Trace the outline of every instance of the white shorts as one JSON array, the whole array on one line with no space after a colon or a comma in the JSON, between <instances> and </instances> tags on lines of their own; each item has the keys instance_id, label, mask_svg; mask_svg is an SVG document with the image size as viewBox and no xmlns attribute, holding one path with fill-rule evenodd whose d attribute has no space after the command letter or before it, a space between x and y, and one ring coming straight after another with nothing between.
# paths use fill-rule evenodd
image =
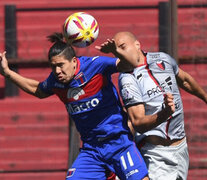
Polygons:
<instances>
[{"instance_id":1,"label":"white shorts","mask_svg":"<svg viewBox=\"0 0 207 180\"><path fill-rule=\"evenodd\" d=\"M140 150L147 165L149 173L149 176L150 180L186 180L187 178L188 171L189 165L189 157L187 143L185 138L181 143L175 146L170 146L154 145L147 143Z\"/></svg>"}]
</instances>

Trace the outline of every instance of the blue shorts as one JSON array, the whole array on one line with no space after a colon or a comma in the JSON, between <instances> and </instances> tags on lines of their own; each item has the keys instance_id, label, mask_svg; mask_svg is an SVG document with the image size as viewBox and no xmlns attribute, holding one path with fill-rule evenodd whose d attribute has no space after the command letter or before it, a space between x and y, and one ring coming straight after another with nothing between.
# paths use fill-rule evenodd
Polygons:
<instances>
[{"instance_id":1,"label":"blue shorts","mask_svg":"<svg viewBox=\"0 0 207 180\"><path fill-rule=\"evenodd\" d=\"M108 139L103 141L98 141L91 143L84 143L83 147L80 152L80 153L70 169L68 170L66 180L93 180L91 179L98 180L106 180L106 172L105 174L106 169L110 169L113 172L122 180L140 180L144 178L148 173L147 168L143 159L140 153L135 144L132 140L127 134L123 134L115 138Z\"/></svg>"}]
</instances>

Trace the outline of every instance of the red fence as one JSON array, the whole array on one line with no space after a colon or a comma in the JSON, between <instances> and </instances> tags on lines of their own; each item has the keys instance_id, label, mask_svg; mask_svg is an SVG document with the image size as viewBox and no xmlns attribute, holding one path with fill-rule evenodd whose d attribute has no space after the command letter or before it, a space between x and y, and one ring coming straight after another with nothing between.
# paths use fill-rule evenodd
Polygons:
<instances>
[{"instance_id":1,"label":"red fence","mask_svg":"<svg viewBox=\"0 0 207 180\"><path fill-rule=\"evenodd\" d=\"M13 65L22 75L42 81L47 77L49 70L46 64L47 58L47 53L50 43L46 41L46 36L55 31L60 31L62 24L67 16L72 13L78 11L86 11L96 17L100 27L100 33L97 41L88 48L81 49L77 49L78 54L91 55L101 54L95 50L94 46L103 42L106 38L111 37L118 31L131 31L136 34L140 41L144 50L149 51L158 51L159 49L159 0L146 1L122 0L114 0L99 2L98 0L88 1L83 0L71 1L66 0L58 1L40 0L36 1L12 0L2 0L0 3L0 19L4 19L4 4L15 4L17 9L16 13L17 17L16 25L17 29L17 62ZM20 91L19 96L7 98L4 96L5 90L5 84L4 79L0 77L0 164L0 180L21 179L21 180L28 179L40 180L55 179L64 179L68 164L69 140L69 124L67 114L65 108L56 97L44 100L39 100ZM207 53L206 49L207 41L207 3L203 0L194 0L184 1L178 1L178 53L182 68L194 76L207 91L207 75L206 70L207 66L206 61ZM182 91L183 100L185 111L186 130L189 144L190 158L190 168L188 180L201 179L206 179L207 158L206 109L206 105L196 98L187 94ZM0 50L3 51L5 42L4 33L4 21L0 21ZM116 82L116 75L113 80Z\"/></svg>"}]
</instances>

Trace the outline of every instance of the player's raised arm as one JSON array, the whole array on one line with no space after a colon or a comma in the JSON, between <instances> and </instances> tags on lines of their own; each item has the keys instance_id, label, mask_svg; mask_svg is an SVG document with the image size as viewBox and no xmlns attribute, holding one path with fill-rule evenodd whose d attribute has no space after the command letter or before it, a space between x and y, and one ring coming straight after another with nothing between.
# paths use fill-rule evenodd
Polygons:
<instances>
[{"instance_id":1,"label":"player's raised arm","mask_svg":"<svg viewBox=\"0 0 207 180\"><path fill-rule=\"evenodd\" d=\"M116 57L117 57L117 68L119 72L123 72L130 71L134 68L127 60L128 58L125 57L123 52L120 51L122 51L121 48L117 48L116 43L115 45L115 40L113 39L107 39L107 41L103 43L99 46L95 46L95 48L101 52L106 54L111 53Z\"/></svg>"},{"instance_id":2,"label":"player's raised arm","mask_svg":"<svg viewBox=\"0 0 207 180\"><path fill-rule=\"evenodd\" d=\"M191 94L196 96L202 100L206 103L207 103L207 94L204 90L191 75L179 68L179 71L177 77L176 75L177 82L179 86L180 87Z\"/></svg>"},{"instance_id":3,"label":"player's raised arm","mask_svg":"<svg viewBox=\"0 0 207 180\"><path fill-rule=\"evenodd\" d=\"M107 41L103 43L99 46L95 46L96 49L102 52L107 54L108 53L116 53L116 48L115 41L112 39L107 39Z\"/></svg>"},{"instance_id":4,"label":"player's raised arm","mask_svg":"<svg viewBox=\"0 0 207 180\"><path fill-rule=\"evenodd\" d=\"M26 78L15 72L10 69L8 65L8 61L6 57L6 52L2 52L4 53L0 53L0 74L7 78L17 85L20 88L24 91L39 98L43 98L49 96L44 93L38 88L39 84L39 82L35 80L27 78Z\"/></svg>"}]
</instances>

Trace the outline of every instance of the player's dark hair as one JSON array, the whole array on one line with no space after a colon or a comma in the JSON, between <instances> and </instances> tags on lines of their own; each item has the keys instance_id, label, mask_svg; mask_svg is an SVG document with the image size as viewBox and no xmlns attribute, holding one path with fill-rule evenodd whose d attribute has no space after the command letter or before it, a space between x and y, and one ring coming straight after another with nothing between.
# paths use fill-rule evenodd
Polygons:
<instances>
[{"instance_id":1,"label":"player's dark hair","mask_svg":"<svg viewBox=\"0 0 207 180\"><path fill-rule=\"evenodd\" d=\"M64 41L64 37L62 33L60 33L56 32L52 34L48 36L47 35L48 40L54 44L50 47L48 54L48 58L50 62L51 60L51 58L58 55L63 56L70 61L71 59L72 61L72 58L76 56L76 54L72 46L68 44Z\"/></svg>"}]
</instances>

